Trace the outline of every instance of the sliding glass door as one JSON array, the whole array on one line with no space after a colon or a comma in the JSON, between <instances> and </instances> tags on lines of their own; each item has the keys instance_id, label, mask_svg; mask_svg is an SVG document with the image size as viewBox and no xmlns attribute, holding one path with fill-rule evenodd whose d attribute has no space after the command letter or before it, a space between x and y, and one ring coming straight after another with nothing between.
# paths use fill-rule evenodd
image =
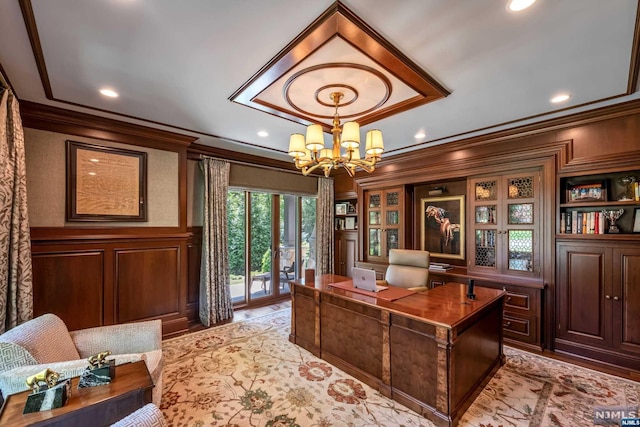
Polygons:
<instances>
[{"instance_id":1,"label":"sliding glass door","mask_svg":"<svg viewBox=\"0 0 640 427\"><path fill-rule=\"evenodd\" d=\"M231 275L231 293L235 305L259 304L266 299L275 298L289 292L288 281L301 277L304 268L315 268L315 198L286 194L276 194L254 191L230 190L229 195L229 252Z\"/></svg>"}]
</instances>

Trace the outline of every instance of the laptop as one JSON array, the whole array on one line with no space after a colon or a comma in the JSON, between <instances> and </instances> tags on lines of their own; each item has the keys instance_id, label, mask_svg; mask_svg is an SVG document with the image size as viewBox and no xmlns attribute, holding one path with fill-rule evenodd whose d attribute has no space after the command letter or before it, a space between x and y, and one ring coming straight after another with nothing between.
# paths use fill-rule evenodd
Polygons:
<instances>
[{"instance_id":1,"label":"laptop","mask_svg":"<svg viewBox=\"0 0 640 427\"><path fill-rule=\"evenodd\" d=\"M353 286L360 289L375 292L383 291L389 288L385 286L376 285L376 272L370 269L358 268L357 267L352 269L352 276Z\"/></svg>"}]
</instances>

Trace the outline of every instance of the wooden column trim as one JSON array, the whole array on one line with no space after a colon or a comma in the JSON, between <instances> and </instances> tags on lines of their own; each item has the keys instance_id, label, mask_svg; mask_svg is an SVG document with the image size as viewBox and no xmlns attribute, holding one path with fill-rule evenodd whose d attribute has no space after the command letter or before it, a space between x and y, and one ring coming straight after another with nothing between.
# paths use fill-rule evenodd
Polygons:
<instances>
[{"instance_id":1,"label":"wooden column trim","mask_svg":"<svg viewBox=\"0 0 640 427\"><path fill-rule=\"evenodd\" d=\"M449 388L449 373L448 369L450 330L441 326L437 326L436 329L437 355L437 388L436 409L443 414L449 414L449 402L447 397Z\"/></svg>"},{"instance_id":2,"label":"wooden column trim","mask_svg":"<svg viewBox=\"0 0 640 427\"><path fill-rule=\"evenodd\" d=\"M381 310L381 323L383 327L382 332L382 379L383 383L389 386L391 385L391 363L390 340L390 329L391 325L390 318L390 313L385 310Z\"/></svg>"},{"instance_id":3,"label":"wooden column trim","mask_svg":"<svg viewBox=\"0 0 640 427\"><path fill-rule=\"evenodd\" d=\"M314 292L315 314L314 319L315 317L314 338L314 344L319 354L318 355L320 358L322 353L321 346L321 334L320 330L321 326L321 296L320 292L316 290Z\"/></svg>"}]
</instances>

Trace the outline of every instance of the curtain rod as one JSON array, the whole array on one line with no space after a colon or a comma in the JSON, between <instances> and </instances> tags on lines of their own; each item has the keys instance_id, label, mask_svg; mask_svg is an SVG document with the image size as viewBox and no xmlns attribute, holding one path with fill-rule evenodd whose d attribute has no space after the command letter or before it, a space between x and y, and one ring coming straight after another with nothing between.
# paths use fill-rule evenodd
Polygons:
<instances>
[{"instance_id":1,"label":"curtain rod","mask_svg":"<svg viewBox=\"0 0 640 427\"><path fill-rule=\"evenodd\" d=\"M198 154L198 158L201 160L206 158L218 160L222 160L230 163L266 169L286 173L293 174L297 176L303 176L300 172L285 170L281 169L274 166L258 165L253 163L240 161L236 160L232 160L210 156L203 154ZM320 178L320 176L310 176L316 178ZM334 179L331 176L330 179Z\"/></svg>"}]
</instances>

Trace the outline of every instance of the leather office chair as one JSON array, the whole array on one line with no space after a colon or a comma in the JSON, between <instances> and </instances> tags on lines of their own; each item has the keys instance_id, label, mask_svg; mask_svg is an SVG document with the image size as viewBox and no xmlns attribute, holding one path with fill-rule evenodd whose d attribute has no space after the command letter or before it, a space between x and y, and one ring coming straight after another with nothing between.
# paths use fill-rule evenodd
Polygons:
<instances>
[{"instance_id":1,"label":"leather office chair","mask_svg":"<svg viewBox=\"0 0 640 427\"><path fill-rule=\"evenodd\" d=\"M388 285L406 288L413 290L420 291L429 290L429 284L428 280L429 270L429 252L420 250L396 249L391 249L389 253L389 265L386 271L385 280L376 282L380 285Z\"/></svg>"}]
</instances>

